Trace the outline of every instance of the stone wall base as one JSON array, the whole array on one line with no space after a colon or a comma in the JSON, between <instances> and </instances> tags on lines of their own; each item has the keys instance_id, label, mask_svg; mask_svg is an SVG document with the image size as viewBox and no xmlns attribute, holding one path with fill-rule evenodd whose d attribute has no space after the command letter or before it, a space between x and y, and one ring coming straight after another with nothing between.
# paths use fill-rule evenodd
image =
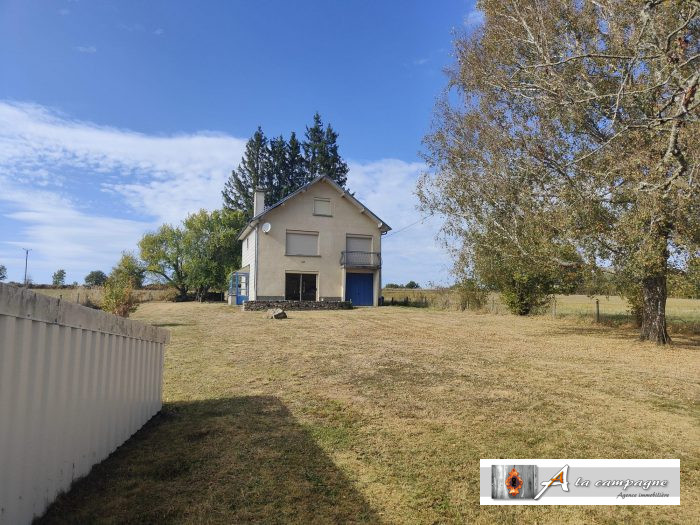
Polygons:
<instances>
[{"instance_id":1,"label":"stone wall base","mask_svg":"<svg viewBox=\"0 0 700 525\"><path fill-rule=\"evenodd\" d=\"M351 301L298 301L276 300L272 301L264 300L258 300L254 301L245 301L242 308L247 311L262 311L274 308L280 308L284 310L340 310L351 309L352 305Z\"/></svg>"}]
</instances>

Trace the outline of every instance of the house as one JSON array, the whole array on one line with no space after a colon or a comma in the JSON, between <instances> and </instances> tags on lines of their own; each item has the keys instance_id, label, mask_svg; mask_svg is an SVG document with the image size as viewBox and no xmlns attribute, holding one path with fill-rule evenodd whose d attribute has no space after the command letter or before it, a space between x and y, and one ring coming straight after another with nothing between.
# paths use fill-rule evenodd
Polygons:
<instances>
[{"instance_id":1,"label":"house","mask_svg":"<svg viewBox=\"0 0 700 525\"><path fill-rule=\"evenodd\" d=\"M229 296L229 304L242 304L247 300L268 301L284 300L329 301L351 300L354 306L377 306L381 288L381 236L392 229L353 196L327 176L319 176L269 208L264 207L264 190L256 190L254 196L254 215L238 237L242 244L242 268L235 273Z\"/></svg>"}]
</instances>

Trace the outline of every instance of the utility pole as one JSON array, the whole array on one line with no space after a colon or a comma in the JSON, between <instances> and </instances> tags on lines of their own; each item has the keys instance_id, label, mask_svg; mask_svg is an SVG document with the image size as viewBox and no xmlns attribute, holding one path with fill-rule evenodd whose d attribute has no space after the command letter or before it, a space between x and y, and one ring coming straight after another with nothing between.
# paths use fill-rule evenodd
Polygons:
<instances>
[{"instance_id":1,"label":"utility pole","mask_svg":"<svg viewBox=\"0 0 700 525\"><path fill-rule=\"evenodd\" d=\"M28 253L32 250L28 249L22 248L25 252L25 262L24 281L24 286L26 289L27 285L27 271L28 257Z\"/></svg>"}]
</instances>

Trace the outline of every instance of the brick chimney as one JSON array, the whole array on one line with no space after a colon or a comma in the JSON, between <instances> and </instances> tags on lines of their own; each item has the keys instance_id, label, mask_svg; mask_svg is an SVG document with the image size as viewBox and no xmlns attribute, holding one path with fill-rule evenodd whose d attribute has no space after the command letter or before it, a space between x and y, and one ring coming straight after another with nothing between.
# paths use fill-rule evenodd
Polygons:
<instances>
[{"instance_id":1,"label":"brick chimney","mask_svg":"<svg viewBox=\"0 0 700 525\"><path fill-rule=\"evenodd\" d=\"M257 187L254 192L254 201L253 216L256 216L263 212L265 208L265 188Z\"/></svg>"}]
</instances>

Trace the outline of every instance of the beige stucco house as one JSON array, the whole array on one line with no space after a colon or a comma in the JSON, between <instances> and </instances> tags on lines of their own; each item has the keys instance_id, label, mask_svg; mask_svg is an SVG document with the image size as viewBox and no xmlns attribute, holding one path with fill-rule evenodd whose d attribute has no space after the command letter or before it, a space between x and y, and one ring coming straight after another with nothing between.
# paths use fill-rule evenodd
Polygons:
<instances>
[{"instance_id":1,"label":"beige stucco house","mask_svg":"<svg viewBox=\"0 0 700 525\"><path fill-rule=\"evenodd\" d=\"M241 304L246 301L299 300L324 301L351 300L355 306L378 305L381 286L381 236L392 229L349 193L328 177L320 176L272 206L264 208L264 191L256 190L254 198L254 216L238 237L242 244L242 268L236 272L229 296L230 304Z\"/></svg>"}]
</instances>

